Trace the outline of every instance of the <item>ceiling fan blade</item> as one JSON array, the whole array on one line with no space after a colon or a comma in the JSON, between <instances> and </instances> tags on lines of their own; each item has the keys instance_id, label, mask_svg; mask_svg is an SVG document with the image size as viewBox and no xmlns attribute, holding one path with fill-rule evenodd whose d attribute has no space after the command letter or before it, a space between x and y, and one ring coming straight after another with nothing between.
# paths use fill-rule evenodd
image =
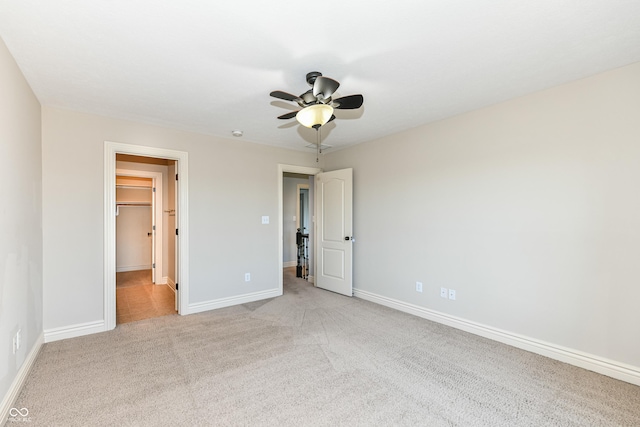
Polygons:
<instances>
[{"instance_id":1,"label":"ceiling fan blade","mask_svg":"<svg viewBox=\"0 0 640 427\"><path fill-rule=\"evenodd\" d=\"M292 111L294 112L287 113L282 115L276 118L281 119L290 119L296 117L298 111Z\"/></svg>"},{"instance_id":2,"label":"ceiling fan blade","mask_svg":"<svg viewBox=\"0 0 640 427\"><path fill-rule=\"evenodd\" d=\"M316 78L313 87L313 95L317 97L318 95L322 94L325 99L330 98L340 85L338 82L330 78L320 76Z\"/></svg>"},{"instance_id":3,"label":"ceiling fan blade","mask_svg":"<svg viewBox=\"0 0 640 427\"><path fill-rule=\"evenodd\" d=\"M363 97L360 93L356 95L351 95L339 98L333 100L331 104L334 108L339 109L356 109L361 107L363 103Z\"/></svg>"},{"instance_id":4,"label":"ceiling fan blade","mask_svg":"<svg viewBox=\"0 0 640 427\"><path fill-rule=\"evenodd\" d=\"M270 93L270 96L280 99L297 102L300 98L298 96L281 91L274 91Z\"/></svg>"}]
</instances>

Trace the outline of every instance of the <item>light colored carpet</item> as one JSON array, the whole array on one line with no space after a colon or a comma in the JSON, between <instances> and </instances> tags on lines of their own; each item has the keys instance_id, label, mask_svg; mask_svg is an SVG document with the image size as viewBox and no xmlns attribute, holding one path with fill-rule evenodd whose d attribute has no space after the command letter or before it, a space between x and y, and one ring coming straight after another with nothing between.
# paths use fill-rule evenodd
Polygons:
<instances>
[{"instance_id":1,"label":"light colored carpet","mask_svg":"<svg viewBox=\"0 0 640 427\"><path fill-rule=\"evenodd\" d=\"M168 316L122 325L110 332L45 344L15 405L29 409L30 426L176 426L180 425L303 426L398 426L640 426L640 387L631 385L355 298L349 298L317 289L287 271L284 297L188 316Z\"/></svg>"}]
</instances>

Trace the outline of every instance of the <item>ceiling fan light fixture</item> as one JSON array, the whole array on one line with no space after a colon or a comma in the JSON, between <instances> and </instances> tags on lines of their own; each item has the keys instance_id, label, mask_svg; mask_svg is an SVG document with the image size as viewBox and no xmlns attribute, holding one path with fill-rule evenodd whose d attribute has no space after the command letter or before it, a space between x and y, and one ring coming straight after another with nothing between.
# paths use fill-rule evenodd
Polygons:
<instances>
[{"instance_id":1,"label":"ceiling fan light fixture","mask_svg":"<svg viewBox=\"0 0 640 427\"><path fill-rule=\"evenodd\" d=\"M304 108L297 113L296 118L300 124L311 129L315 126L321 126L327 123L331 118L333 114L333 109L330 105L324 104L316 104Z\"/></svg>"}]
</instances>

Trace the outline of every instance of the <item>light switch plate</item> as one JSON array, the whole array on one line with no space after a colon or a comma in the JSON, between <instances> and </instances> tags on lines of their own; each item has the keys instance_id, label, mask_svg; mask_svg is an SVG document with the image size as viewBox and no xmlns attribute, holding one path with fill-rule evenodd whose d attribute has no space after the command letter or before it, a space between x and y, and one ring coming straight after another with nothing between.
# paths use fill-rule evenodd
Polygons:
<instances>
[{"instance_id":1,"label":"light switch plate","mask_svg":"<svg viewBox=\"0 0 640 427\"><path fill-rule=\"evenodd\" d=\"M262 216L262 224L269 224L269 216Z\"/></svg>"}]
</instances>

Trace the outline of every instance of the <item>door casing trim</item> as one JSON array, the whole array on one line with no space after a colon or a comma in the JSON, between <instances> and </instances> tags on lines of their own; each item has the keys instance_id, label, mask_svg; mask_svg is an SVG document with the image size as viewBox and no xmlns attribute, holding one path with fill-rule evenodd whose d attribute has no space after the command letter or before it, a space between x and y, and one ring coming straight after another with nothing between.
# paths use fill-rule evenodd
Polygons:
<instances>
[{"instance_id":1,"label":"door casing trim","mask_svg":"<svg viewBox=\"0 0 640 427\"><path fill-rule=\"evenodd\" d=\"M178 196L177 215L177 223L179 231L177 273L179 285L178 293L179 301L178 314L189 314L188 306L189 300L189 243L188 180L188 152L108 141L104 142L104 260L103 265L104 277L103 281L104 297L104 331L115 329L116 323L116 305L115 272L116 268L115 249L115 196L116 154L125 154L168 159L177 161L176 172L180 176L177 185Z\"/></svg>"}]
</instances>

